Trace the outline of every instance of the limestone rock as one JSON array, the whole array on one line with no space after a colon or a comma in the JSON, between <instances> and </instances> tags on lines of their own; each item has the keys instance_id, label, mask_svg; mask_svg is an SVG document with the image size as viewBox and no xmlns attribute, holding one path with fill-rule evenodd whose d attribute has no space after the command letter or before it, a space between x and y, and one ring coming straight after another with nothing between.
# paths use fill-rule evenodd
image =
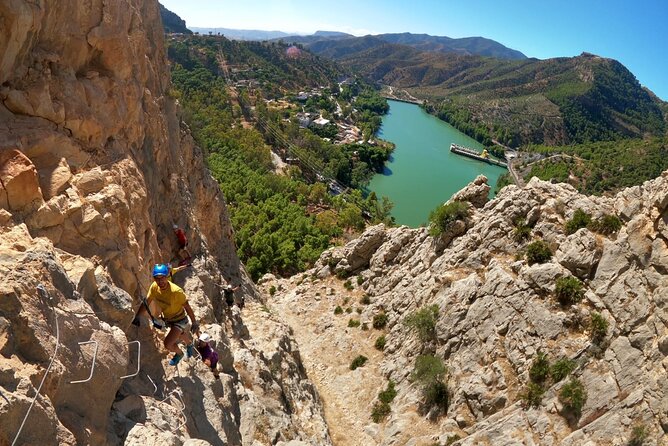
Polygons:
<instances>
[{"instance_id":1,"label":"limestone rock","mask_svg":"<svg viewBox=\"0 0 668 446\"><path fill-rule=\"evenodd\" d=\"M17 444L161 444L249 445L264 439L260 434L241 439L241 414L277 412L259 425L256 418L242 424L245 431L280 433L278 440L320 438L320 444L330 445L321 408L286 329L281 331L281 346L266 352L256 348L238 308L228 309L221 302L223 280L239 284L247 305L244 316L253 310L259 294L238 259L224 197L188 131L180 124L177 102L167 95L169 76L157 1L121 0L117 2L60 0L44 4L18 0L0 3L0 228L0 387L0 444L10 444L53 355L55 359ZM177 370L169 366L163 345L164 333L130 325L142 295L146 295L153 263L172 261L177 251L171 224L179 223L187 230L195 267L174 277L185 290L201 325L214 337L219 355L220 380L197 358L184 359ZM244 389L233 358L242 350L265 378L271 374L270 362L284 364L290 373L266 386L260 377L253 388ZM48 297L37 291L38 284L48 291Z\"/></svg>"},{"instance_id":2,"label":"limestone rock","mask_svg":"<svg viewBox=\"0 0 668 446\"><path fill-rule=\"evenodd\" d=\"M479 175L475 180L453 195L449 201L449 202L456 201L463 201L470 202L475 208L482 208L489 200L489 194L491 187L487 184L488 180L484 175Z\"/></svg>"},{"instance_id":3,"label":"limestone rock","mask_svg":"<svg viewBox=\"0 0 668 446\"><path fill-rule=\"evenodd\" d=\"M41 203L43 199L35 167L25 155L18 150L4 150L0 152L0 206L5 209L11 211L21 211L34 202Z\"/></svg>"},{"instance_id":4,"label":"limestone rock","mask_svg":"<svg viewBox=\"0 0 668 446\"><path fill-rule=\"evenodd\" d=\"M654 443L663 435L666 418L661 416L668 387L658 384L667 369L665 332L668 282L665 277L666 220L658 210L667 206L668 174L637 188L623 191L615 197L584 197L569 186L551 184L534 179L524 188L508 187L481 208L475 209L465 231L439 247L424 229L389 228L368 265L361 264L362 288L373 304L361 314L362 321L381 310L387 317L383 357L366 370L377 370L376 380L393 379L397 392L389 417L370 430L349 425L356 438L371 434L374 444L383 445L447 442L457 434L461 445L493 444L588 445L626 442L637 419L646 425ZM448 368L449 410L426 430L413 418L424 397L411 376L417 355L432 354ZM574 361L575 368L565 382L546 382L546 391L539 408L523 409L520 396L529 381L529 371L538 352L547 353L550 363L564 357ZM326 342L336 347L354 328L339 334L326 315L345 300L339 295L327 310L319 310L319 330L297 330L308 370L330 370L337 361L327 358L314 347ZM520 216L533 224L532 237L544 239L556 249L553 259L545 264L528 265L517 257L524 245L513 240L514 223ZM309 287L278 279L284 289L269 301L278 305L287 319L304 318L313 304L322 305ZM602 235L583 229L567 237L563 225L578 208L596 216L620 212L625 224L617 234ZM568 419L558 395L564 383L578 377L589 394L580 419ZM580 278L587 298L565 309L553 296L557 279L574 275ZM433 339L422 339L401 321L420 309L438 307ZM330 266L339 268L354 244L326 251L311 272L326 280L338 280L319 274ZM355 377L329 387L323 377L316 383L329 399L338 398L345 388L356 385ZM591 339L591 312L598 311L609 324L604 338L595 342ZM362 330L357 342L345 344L360 347L367 341ZM424 418L436 415L433 410L417 413Z\"/></svg>"},{"instance_id":5,"label":"limestone rock","mask_svg":"<svg viewBox=\"0 0 668 446\"><path fill-rule=\"evenodd\" d=\"M562 265L571 271L577 277L581 279L587 279L595 270L601 255L601 251L598 247L595 236L591 232L583 228L570 236L560 244L559 248L555 254L555 259Z\"/></svg>"},{"instance_id":6,"label":"limestone rock","mask_svg":"<svg viewBox=\"0 0 668 446\"><path fill-rule=\"evenodd\" d=\"M48 199L62 193L69 184L72 174L70 167L65 158L60 158L60 160L53 166L44 167L39 170L39 178L41 190L45 199Z\"/></svg>"},{"instance_id":7,"label":"limestone rock","mask_svg":"<svg viewBox=\"0 0 668 446\"><path fill-rule=\"evenodd\" d=\"M16 0L0 3L0 181L0 387L0 444L10 444L52 357L53 362L18 444L300 445L363 444L391 445L445 443L458 434L460 445L495 444L588 445L625 443L635 422L646 424L652 445L664 441L666 430L666 326L668 322L667 238L668 174L608 197L584 197L572 187L533 179L523 188L508 186L489 202L487 181L481 176L454 197L472 204L471 217L453 226L452 233L436 242L425 229L372 227L351 243L325 252L303 281L267 277L264 287L276 286L274 296L260 296L238 260L224 198L186 128L179 123L177 103L167 94L169 78L157 3L134 0L76 2L69 0L41 3ZM219 359L219 381L198 357L184 358L178 367L168 367L162 332L128 325L150 283L150 266L175 258L174 222L187 228L195 266L174 277L187 294L203 330L211 334ZM580 419L571 422L562 416L558 393L563 383L549 383L539 408L523 409L520 399L537 351L576 362L572 376L581 380L590 394ZM443 361L452 398L447 411L421 410L422 388L411 377L417 356L427 354ZM516 218L524 218L532 227L532 234L557 248L553 262L526 266L519 255L524 246L512 238ZM617 234L603 237L584 230L566 237L563 224L579 208L595 216L616 213L625 224ZM583 279L587 298L568 309L557 305L552 295L556 278L572 274ZM376 400L391 378L397 391L389 417L377 424L368 419ZM388 318L383 331L346 326L349 317L334 315L335 305L350 305L351 316L367 322L381 312ZM439 309L426 341L403 320L428 307ZM243 311L223 305L221 297L223 281L239 283L247 304ZM590 312L596 310L610 323L601 345L592 342ZM359 274L362 284L347 291L335 274ZM370 361L352 372L348 366L360 349ZM387 339L383 353L373 347L381 333ZM322 406L327 404L339 417L327 420Z\"/></svg>"},{"instance_id":8,"label":"limestone rock","mask_svg":"<svg viewBox=\"0 0 668 446\"><path fill-rule=\"evenodd\" d=\"M97 167L80 174L74 177L72 181L77 188L84 196L89 194L96 193L102 190L106 184L105 176L100 167Z\"/></svg>"}]
</instances>

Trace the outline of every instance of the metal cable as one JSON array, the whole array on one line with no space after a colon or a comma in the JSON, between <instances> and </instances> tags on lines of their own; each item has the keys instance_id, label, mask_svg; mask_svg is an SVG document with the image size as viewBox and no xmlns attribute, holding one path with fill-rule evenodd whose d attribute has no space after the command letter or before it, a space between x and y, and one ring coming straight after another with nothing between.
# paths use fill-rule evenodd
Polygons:
<instances>
[{"instance_id":1,"label":"metal cable","mask_svg":"<svg viewBox=\"0 0 668 446\"><path fill-rule=\"evenodd\" d=\"M15 445L23 428L25 423L38 396L44 383L45 379L49 372L56 357L59 346L59 331L56 307L52 305L54 313L56 329L56 344L53 356L52 357L44 375L37 389L36 393L22 422L17 433L16 434L11 446ZM48 292L42 284L37 286L38 291L45 297L48 298L49 296Z\"/></svg>"}]
</instances>

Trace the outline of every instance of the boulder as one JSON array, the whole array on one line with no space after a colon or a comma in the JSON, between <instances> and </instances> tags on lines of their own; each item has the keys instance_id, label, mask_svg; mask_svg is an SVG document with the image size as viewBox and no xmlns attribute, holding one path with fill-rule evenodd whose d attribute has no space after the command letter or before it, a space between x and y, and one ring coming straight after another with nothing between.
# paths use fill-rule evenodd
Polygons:
<instances>
[{"instance_id":1,"label":"boulder","mask_svg":"<svg viewBox=\"0 0 668 446\"><path fill-rule=\"evenodd\" d=\"M568 269L577 277L581 279L588 279L595 270L601 255L601 249L599 248L594 234L584 227L568 237L560 244L555 254L555 260Z\"/></svg>"},{"instance_id":2,"label":"boulder","mask_svg":"<svg viewBox=\"0 0 668 446\"><path fill-rule=\"evenodd\" d=\"M39 176L40 186L45 199L48 199L59 194L69 186L69 182L72 177L72 173L68 164L65 158L60 158L56 164L52 166L44 167L39 169Z\"/></svg>"},{"instance_id":3,"label":"boulder","mask_svg":"<svg viewBox=\"0 0 668 446\"><path fill-rule=\"evenodd\" d=\"M29 205L35 203L40 204L43 202L43 198L39 183L37 172L34 165L21 151L15 149L0 151L0 207L10 211L22 211Z\"/></svg>"},{"instance_id":4,"label":"boulder","mask_svg":"<svg viewBox=\"0 0 668 446\"><path fill-rule=\"evenodd\" d=\"M454 194L448 202L457 201L465 201L477 208L482 208L489 200L489 193L491 189L489 185L487 184L488 180L484 175L478 175L474 180L462 189Z\"/></svg>"}]
</instances>

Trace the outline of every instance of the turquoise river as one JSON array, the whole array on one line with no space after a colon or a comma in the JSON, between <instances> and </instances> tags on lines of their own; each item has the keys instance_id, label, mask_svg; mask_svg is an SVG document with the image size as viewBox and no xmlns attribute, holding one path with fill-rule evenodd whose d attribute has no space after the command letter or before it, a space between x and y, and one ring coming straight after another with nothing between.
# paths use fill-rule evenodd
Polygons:
<instances>
[{"instance_id":1,"label":"turquoise river","mask_svg":"<svg viewBox=\"0 0 668 446\"><path fill-rule=\"evenodd\" d=\"M449 149L451 142L481 151L484 146L441 120L427 113L417 105L397 101L389 100L390 110L384 117L378 137L393 142L396 147L383 173L375 175L368 188L379 196L386 196L395 204L392 213L398 225L417 227L427 222L430 211L450 198L452 194L464 187L478 175L483 174L489 179L488 184L494 189L498 178L506 169L451 153Z\"/></svg>"}]
</instances>

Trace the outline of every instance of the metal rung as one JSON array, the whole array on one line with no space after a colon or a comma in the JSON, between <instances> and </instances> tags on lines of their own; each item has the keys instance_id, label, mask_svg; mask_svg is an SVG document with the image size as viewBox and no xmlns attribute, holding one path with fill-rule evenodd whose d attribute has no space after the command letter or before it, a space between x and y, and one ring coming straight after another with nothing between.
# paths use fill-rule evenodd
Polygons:
<instances>
[{"instance_id":1,"label":"metal rung","mask_svg":"<svg viewBox=\"0 0 668 446\"><path fill-rule=\"evenodd\" d=\"M176 432L178 431L187 424L187 418L185 412L186 406L182 398L182 394L181 394L180 390L176 389L170 392L163 402L168 399L175 400L180 403L181 407L174 407L181 412L181 416L183 417L183 421L175 428L170 431L172 432Z\"/></svg>"},{"instance_id":2,"label":"metal rung","mask_svg":"<svg viewBox=\"0 0 668 446\"><path fill-rule=\"evenodd\" d=\"M153 386L154 388L154 392L152 393L156 394L158 390L158 388L157 386L150 376L151 375L146 374L147 377Z\"/></svg>"},{"instance_id":3,"label":"metal rung","mask_svg":"<svg viewBox=\"0 0 668 446\"><path fill-rule=\"evenodd\" d=\"M70 384L84 383L89 381L92 377L94 372L95 365L97 352L98 350L98 342L96 341L90 340L92 341L78 342L79 346L81 346L87 344L95 344L95 348L93 356L92 364L91 366L90 373L87 379L81 380L70 381Z\"/></svg>"},{"instance_id":4,"label":"metal rung","mask_svg":"<svg viewBox=\"0 0 668 446\"><path fill-rule=\"evenodd\" d=\"M140 341L137 340L128 342L128 349L130 344L137 343L138 348L137 357L137 369L135 373L127 375L121 376L120 379L123 379L135 376L139 373L140 369L141 344Z\"/></svg>"}]
</instances>

